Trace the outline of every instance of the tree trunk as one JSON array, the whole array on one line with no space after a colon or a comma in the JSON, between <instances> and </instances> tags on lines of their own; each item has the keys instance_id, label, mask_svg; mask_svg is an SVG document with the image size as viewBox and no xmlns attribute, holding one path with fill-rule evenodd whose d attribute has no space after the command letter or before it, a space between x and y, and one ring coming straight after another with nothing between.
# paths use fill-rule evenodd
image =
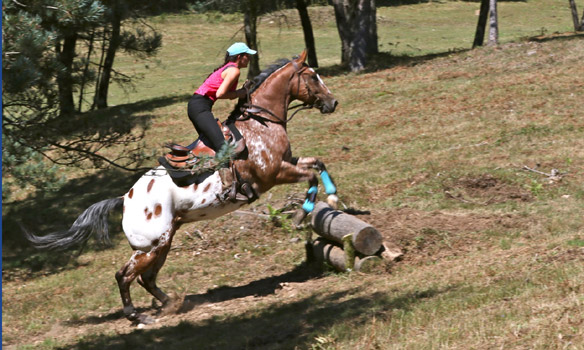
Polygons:
<instances>
[{"instance_id":1,"label":"tree trunk","mask_svg":"<svg viewBox=\"0 0 584 350\"><path fill-rule=\"evenodd\" d=\"M350 67L351 71L359 71L365 68L367 57L378 52L377 42L376 17L376 8L374 0L333 0L338 32L341 39L342 47L341 63Z\"/></svg>"},{"instance_id":2,"label":"tree trunk","mask_svg":"<svg viewBox=\"0 0 584 350\"><path fill-rule=\"evenodd\" d=\"M576 4L574 0L569 0L572 16L574 26L574 30L577 31L583 30L582 29L582 25L580 21L579 21L577 8ZM584 15L583 13L583 19L582 19L584 22Z\"/></svg>"},{"instance_id":3,"label":"tree trunk","mask_svg":"<svg viewBox=\"0 0 584 350\"><path fill-rule=\"evenodd\" d=\"M90 35L88 47L87 51L87 55L84 69L81 82L80 85L79 97L78 108L78 112L82 112L82 106L85 86L86 84L86 79L88 75L91 56L93 52L93 47L95 34L95 30L93 30Z\"/></svg>"},{"instance_id":4,"label":"tree trunk","mask_svg":"<svg viewBox=\"0 0 584 350\"><path fill-rule=\"evenodd\" d=\"M101 52L99 61L98 66L98 71L96 77L95 89L93 101L92 105L90 110L95 110L97 106L97 97L100 85L101 85L102 74L104 63L105 58L105 54L107 50L107 46L106 45L108 33L108 28L104 26L102 34L101 47Z\"/></svg>"},{"instance_id":5,"label":"tree trunk","mask_svg":"<svg viewBox=\"0 0 584 350\"><path fill-rule=\"evenodd\" d=\"M352 34L350 30L350 20L347 15L349 15L345 9L345 2L342 0L334 0L333 2L334 10L336 21L338 31L341 42L341 65L348 65L351 55L350 49L351 47L351 40Z\"/></svg>"},{"instance_id":6,"label":"tree trunk","mask_svg":"<svg viewBox=\"0 0 584 350\"><path fill-rule=\"evenodd\" d=\"M109 87L115 56L121 41L121 27L122 15L120 6L117 1L112 10L111 26L112 26L110 39L102 69L102 72L95 98L95 105L98 109L107 108L108 105L107 100Z\"/></svg>"},{"instance_id":7,"label":"tree trunk","mask_svg":"<svg viewBox=\"0 0 584 350\"><path fill-rule=\"evenodd\" d=\"M313 31L305 0L296 0L296 6L300 17L303 30L305 43L308 54L308 64L312 67L318 67L318 64L315 46Z\"/></svg>"},{"instance_id":8,"label":"tree trunk","mask_svg":"<svg viewBox=\"0 0 584 350\"><path fill-rule=\"evenodd\" d=\"M366 46L366 51L367 55L375 55L379 53L378 46L378 41L376 21L376 5L375 0L369 0L365 2L364 6L365 10L365 25L367 29L365 30L367 41Z\"/></svg>"},{"instance_id":9,"label":"tree trunk","mask_svg":"<svg viewBox=\"0 0 584 350\"><path fill-rule=\"evenodd\" d=\"M58 58L64 69L60 70L57 76L57 80L59 96L60 115L68 115L74 112L75 110L73 95L73 80L72 75L73 63L75 56L75 51L77 40L77 33L73 33L64 37L62 47L60 41L56 46L56 50Z\"/></svg>"},{"instance_id":10,"label":"tree trunk","mask_svg":"<svg viewBox=\"0 0 584 350\"><path fill-rule=\"evenodd\" d=\"M257 50L258 47L257 42L257 13L258 13L256 4L254 0L248 0L243 4L244 10L244 28L247 45L253 50ZM250 56L250 62L248 68L248 79L252 79L260 73L259 62L259 54Z\"/></svg>"},{"instance_id":11,"label":"tree trunk","mask_svg":"<svg viewBox=\"0 0 584 350\"><path fill-rule=\"evenodd\" d=\"M489 6L490 0L481 0L479 15L475 36L472 48L474 48L478 46L482 46L484 42L485 31L489 12Z\"/></svg>"},{"instance_id":12,"label":"tree trunk","mask_svg":"<svg viewBox=\"0 0 584 350\"><path fill-rule=\"evenodd\" d=\"M489 3L490 10L489 29L489 38L488 45L493 46L498 45L498 23L497 4L497 0L490 0Z\"/></svg>"}]
</instances>

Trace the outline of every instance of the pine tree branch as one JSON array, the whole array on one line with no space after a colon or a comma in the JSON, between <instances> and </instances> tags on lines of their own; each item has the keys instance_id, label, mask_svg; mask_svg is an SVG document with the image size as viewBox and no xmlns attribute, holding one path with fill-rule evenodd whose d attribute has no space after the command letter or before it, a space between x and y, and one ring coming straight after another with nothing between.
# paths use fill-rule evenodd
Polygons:
<instances>
[{"instance_id":1,"label":"pine tree branch","mask_svg":"<svg viewBox=\"0 0 584 350\"><path fill-rule=\"evenodd\" d=\"M87 159L98 159L120 169L133 172L140 171L146 171L151 169L151 167L147 167L129 168L123 165L116 163L117 160L123 159L123 157L118 158L113 161L103 156L96 153L96 152L85 149L61 144L54 142L49 144L66 152L74 152L85 155ZM55 159L49 155L45 151L37 150L40 153L46 158L52 162L56 164L63 165L69 165L79 162L74 160L73 163L60 162L59 160Z\"/></svg>"}]
</instances>

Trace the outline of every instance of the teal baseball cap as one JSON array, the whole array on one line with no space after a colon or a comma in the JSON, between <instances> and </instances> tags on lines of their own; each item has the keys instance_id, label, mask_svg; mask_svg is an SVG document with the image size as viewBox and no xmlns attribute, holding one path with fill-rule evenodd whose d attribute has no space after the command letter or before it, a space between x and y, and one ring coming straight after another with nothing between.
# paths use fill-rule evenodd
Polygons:
<instances>
[{"instance_id":1,"label":"teal baseball cap","mask_svg":"<svg viewBox=\"0 0 584 350\"><path fill-rule=\"evenodd\" d=\"M233 44L227 49L229 56L232 56L244 53L250 54L252 55L257 53L257 51L255 50L250 49L245 43L241 42L237 42Z\"/></svg>"}]
</instances>

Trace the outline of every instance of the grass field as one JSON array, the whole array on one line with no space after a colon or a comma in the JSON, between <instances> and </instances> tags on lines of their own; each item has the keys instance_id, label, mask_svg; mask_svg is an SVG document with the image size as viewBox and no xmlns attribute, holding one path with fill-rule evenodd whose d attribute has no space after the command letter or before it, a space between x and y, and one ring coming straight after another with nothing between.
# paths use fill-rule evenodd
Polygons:
<instances>
[{"instance_id":1,"label":"grass field","mask_svg":"<svg viewBox=\"0 0 584 350\"><path fill-rule=\"evenodd\" d=\"M320 156L338 185L340 198L346 206L371 213L359 217L377 227L387 240L403 248L404 258L372 274L325 272L304 266L304 233L278 226L258 215L303 196L306 184L278 187L244 210L248 213L180 227L158 284L179 300L174 312L158 311L150 297L135 283L132 292L135 305L160 321L139 329L124 319L114 274L132 253L120 229L118 214L113 220L113 248L104 249L92 242L83 252L37 253L18 247L19 221L40 233L66 227L91 203L125 193L139 175L113 170L62 169L70 181L57 193L38 193L31 189L16 190L12 201L3 203L3 296L2 307L3 349L560 349L584 349L584 44L582 34L569 33L572 24L567 1L500 2L500 47L469 50L475 30L477 2L434 2L378 8L380 54L373 68L362 74L345 73L339 68L340 46L331 7L311 7L321 75L341 103L334 114L325 116L313 110L299 114L288 127L294 154ZM186 101L195 88L222 59L222 51L234 40L242 40L241 18L235 15L184 14L153 17L149 22L164 33L164 47L158 56L147 63L120 56L115 69L144 77L130 93L114 88L106 116L126 119L144 133L143 150L157 156L164 141L188 142L196 136L186 116ZM261 66L300 53L303 47L302 33L294 10L263 17L259 27ZM226 115L233 105L222 100L216 109L217 115ZM561 176L552 177L525 170L525 166L548 174L556 168ZM145 165L155 165L154 156Z\"/></svg>"}]
</instances>

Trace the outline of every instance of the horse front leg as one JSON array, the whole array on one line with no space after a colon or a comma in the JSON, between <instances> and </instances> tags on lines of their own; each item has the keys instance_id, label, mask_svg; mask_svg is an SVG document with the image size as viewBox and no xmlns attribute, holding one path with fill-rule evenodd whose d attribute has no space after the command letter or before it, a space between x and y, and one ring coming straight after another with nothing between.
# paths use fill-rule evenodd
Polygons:
<instances>
[{"instance_id":1,"label":"horse front leg","mask_svg":"<svg viewBox=\"0 0 584 350\"><path fill-rule=\"evenodd\" d=\"M327 202L333 209L337 209L338 205L337 189L332 178L329 174L324 163L317 158L313 157L303 157L299 158L293 158L292 163L299 167L303 169L315 169L319 172L325 191L328 196L327 198Z\"/></svg>"},{"instance_id":2,"label":"horse front leg","mask_svg":"<svg viewBox=\"0 0 584 350\"><path fill-rule=\"evenodd\" d=\"M306 193L306 197L301 210L298 211L294 219L294 224L298 227L308 214L314 210L315 203L318 191L318 178L313 171L315 169L319 171L325 187L325 191L329 196L328 200L330 205L335 207L338 200L336 193L336 187L330 176L326 171L326 168L322 162L316 158L293 158L291 162L282 162L279 174L277 175L276 184L282 184L297 183L303 181L308 181L309 187Z\"/></svg>"}]
</instances>

